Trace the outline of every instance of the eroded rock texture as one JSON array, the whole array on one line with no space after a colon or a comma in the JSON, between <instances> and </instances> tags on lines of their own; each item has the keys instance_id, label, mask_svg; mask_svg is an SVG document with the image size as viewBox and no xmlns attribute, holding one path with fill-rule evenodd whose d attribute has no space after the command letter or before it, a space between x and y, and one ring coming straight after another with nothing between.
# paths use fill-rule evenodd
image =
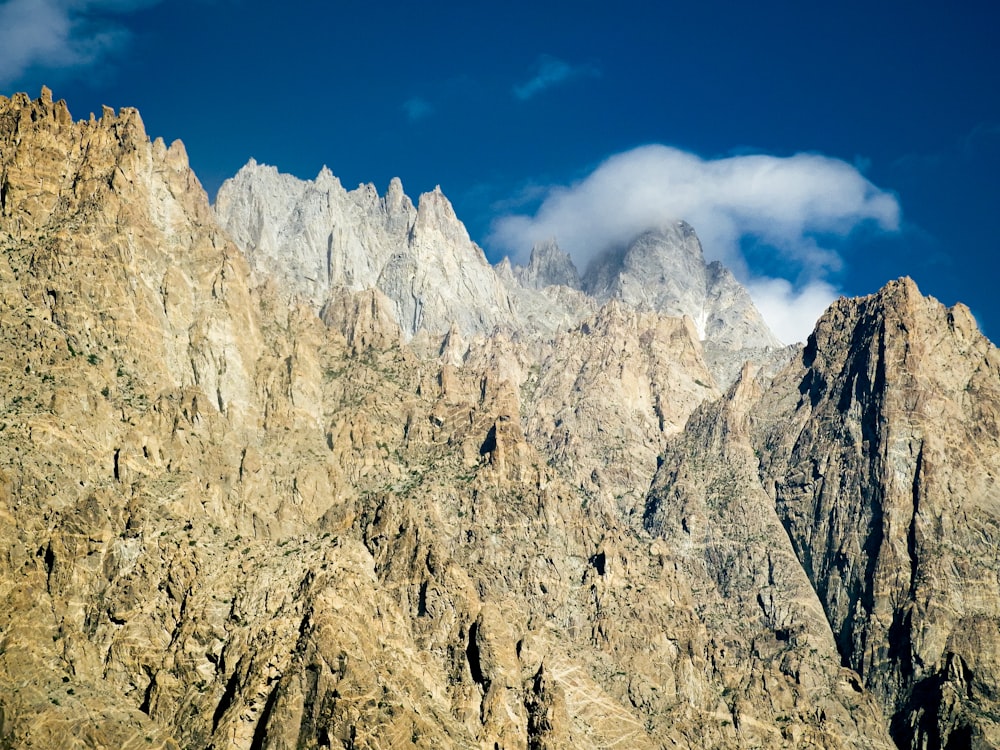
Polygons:
<instances>
[{"instance_id":1,"label":"eroded rock texture","mask_svg":"<svg viewBox=\"0 0 1000 750\"><path fill-rule=\"evenodd\" d=\"M219 226L179 144L151 143L133 109L78 123L46 92L0 100L0 684L0 747L423 748L893 747L995 746L997 706L997 354L961 307L947 311L903 281L866 300L838 302L807 346L773 380L747 367L725 395L717 387L695 320L635 309L618 297L575 320L553 314L531 339L512 331L476 335L455 321L434 334L403 328L392 289L328 280L290 290L282 273L249 261ZM393 187L361 212L409 238L421 214ZM425 239L450 221L440 198L428 202ZM534 278L565 277L568 269L550 248ZM574 288L541 284L525 292L581 300ZM430 238L409 247L439 252Z\"/></svg>"},{"instance_id":2,"label":"eroded rock texture","mask_svg":"<svg viewBox=\"0 0 1000 750\"><path fill-rule=\"evenodd\" d=\"M969 311L961 304L949 309L921 296L913 281L904 279L863 300L837 302L820 322L801 359L779 377L760 405L755 442L763 457L760 471L804 566L822 600L845 664L857 670L892 719L893 737L904 747L1000 746L998 659L1000 652L1000 392L1000 354L978 331Z\"/></svg>"}]
</instances>

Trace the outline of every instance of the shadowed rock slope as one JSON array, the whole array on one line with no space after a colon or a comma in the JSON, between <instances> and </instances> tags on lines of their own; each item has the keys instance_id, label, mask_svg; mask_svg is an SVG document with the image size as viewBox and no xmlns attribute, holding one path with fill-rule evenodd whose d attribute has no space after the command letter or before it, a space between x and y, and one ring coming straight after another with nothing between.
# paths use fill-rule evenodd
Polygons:
<instances>
[{"instance_id":1,"label":"shadowed rock slope","mask_svg":"<svg viewBox=\"0 0 1000 750\"><path fill-rule=\"evenodd\" d=\"M904 279L863 300L837 302L821 320L800 361L781 375L759 405L754 442L762 456L760 472L799 556L822 601L844 663L859 672L892 721L892 735L902 747L1000 747L1000 379L1000 352L980 334L968 309L960 304L950 309L921 296L914 282Z\"/></svg>"},{"instance_id":2,"label":"shadowed rock slope","mask_svg":"<svg viewBox=\"0 0 1000 750\"><path fill-rule=\"evenodd\" d=\"M965 306L949 308L921 295L913 282L903 278L868 298L837 301L821 320L801 355L772 380L752 378L749 369L725 400L698 408L680 441L670 445L645 511L648 529L675 538L677 524L699 530L677 498L684 479L695 472L694 493L713 513L728 512L734 497L744 493L761 498L765 510L742 508L734 519L759 517L784 527L791 549L815 590L842 664L860 675L863 687L880 705L894 741L902 748L1000 747L1000 485L1000 353L979 331ZM720 549L718 567L727 582L755 568L752 545L740 551L752 559L738 562ZM795 641L798 628L773 619L770 594L757 595L764 616ZM712 491L722 474L732 483L726 492ZM708 479L702 465L708 445Z\"/></svg>"},{"instance_id":3,"label":"shadowed rock slope","mask_svg":"<svg viewBox=\"0 0 1000 750\"><path fill-rule=\"evenodd\" d=\"M76 123L46 89L40 98L0 98L0 684L0 747L370 748L841 747L889 748L899 742L992 742L995 689L996 598L994 461L996 352L959 313L902 315L900 299L918 311L940 309L911 290L838 305L807 350L771 382L745 375L720 399L691 322L610 305L544 346L496 335L468 348L453 329L440 348L409 346L385 293L342 289L321 308L289 305L281 281L256 274L216 223L179 143L150 142L134 109ZM925 343L874 361L868 333L896 325L891 310ZM889 437L904 434L896 397L923 431L915 465ZM824 450L825 492L799 468ZM944 429L983 432L965 446ZM933 398L945 400L947 421L935 423ZM924 412L906 400L926 391ZM826 507L839 526L821 528Z\"/></svg>"}]
</instances>

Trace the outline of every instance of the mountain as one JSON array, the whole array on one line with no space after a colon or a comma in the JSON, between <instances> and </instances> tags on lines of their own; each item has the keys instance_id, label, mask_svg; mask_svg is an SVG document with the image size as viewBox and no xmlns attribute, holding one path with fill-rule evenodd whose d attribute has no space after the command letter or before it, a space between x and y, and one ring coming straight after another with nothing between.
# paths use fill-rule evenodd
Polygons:
<instances>
[{"instance_id":1,"label":"mountain","mask_svg":"<svg viewBox=\"0 0 1000 750\"><path fill-rule=\"evenodd\" d=\"M655 310L669 316L690 316L705 347L706 356L720 384L727 385L734 381L746 359L765 362L768 352L781 348L781 344L770 331L746 290L718 260L706 265L701 245L692 227L682 221L646 231L624 246L610 248L592 262L585 273L582 283L584 289L597 300L617 299L635 308Z\"/></svg>"},{"instance_id":2,"label":"mountain","mask_svg":"<svg viewBox=\"0 0 1000 750\"><path fill-rule=\"evenodd\" d=\"M619 269L603 300L567 284L553 245L543 249L527 284L510 263L490 269L435 192L414 207L393 187L385 198L340 190L323 174L311 187L262 167L244 168L247 189L212 211L179 143L151 142L135 109L78 122L47 91L0 99L0 675L0 747L321 748L996 747L1000 712L997 449L1000 414L1000 356L962 305L947 309L902 279L870 297L835 302L805 346L771 350L761 366L748 361L724 391L714 379L699 318L672 316L626 299L628 269L679 249L698 257L678 225L668 252L659 231L604 267ZM462 310L475 277L510 303L487 328L483 309ZM380 279L403 278L423 316L402 315L400 286ZM382 272L422 260L437 270L410 278ZM344 228L312 233L303 205ZM431 332L425 322L451 310L464 315ZM538 314L531 324L517 317L529 303ZM747 342L739 314L731 340Z\"/></svg>"},{"instance_id":3,"label":"mountain","mask_svg":"<svg viewBox=\"0 0 1000 750\"><path fill-rule=\"evenodd\" d=\"M582 278L569 255L552 239L536 244L525 267L504 262L492 270L439 189L421 196L416 209L395 178L382 198L372 184L348 192L325 167L314 181L303 181L252 161L222 185L214 207L221 225L244 251L252 267L279 280L286 293L319 308L342 293L378 289L407 341L422 331L432 338L444 336L454 325L464 336L487 336L499 331L545 340L582 322L607 300L615 298L633 309L674 317L691 316L716 378L721 385L731 383L745 359L763 360L781 346L768 329L745 289L718 261L707 265L693 228L682 222L645 233L624 247L610 249L587 268Z\"/></svg>"},{"instance_id":4,"label":"mountain","mask_svg":"<svg viewBox=\"0 0 1000 750\"><path fill-rule=\"evenodd\" d=\"M416 208L395 179L381 198L373 185L362 185L349 193L325 167L314 181L302 181L252 161L221 186L215 208L222 226L245 252L253 267L280 280L282 289L317 309L345 289L353 293L376 288L388 298L395 319L408 340L420 330L442 336L454 324L467 333L491 333L496 327L513 327L514 319L507 293L479 248L472 241L440 189L421 195Z\"/></svg>"},{"instance_id":5,"label":"mountain","mask_svg":"<svg viewBox=\"0 0 1000 750\"><path fill-rule=\"evenodd\" d=\"M914 283L905 278L862 300L837 302L820 321L797 367L785 372L758 405L753 441L761 453L760 474L804 567L822 601L845 664L856 670L892 720L893 737L903 747L1000 747L1000 716L997 712L1000 657L1000 598L998 594L1000 507L1000 352L979 332L967 307L949 308L922 296Z\"/></svg>"},{"instance_id":6,"label":"mountain","mask_svg":"<svg viewBox=\"0 0 1000 750\"><path fill-rule=\"evenodd\" d=\"M541 289L551 286L563 286L573 289L582 289L582 282L579 272L568 253L562 250L555 239L549 239L534 246L531 251L529 263L526 267L516 267L513 272L518 282L526 288Z\"/></svg>"}]
</instances>

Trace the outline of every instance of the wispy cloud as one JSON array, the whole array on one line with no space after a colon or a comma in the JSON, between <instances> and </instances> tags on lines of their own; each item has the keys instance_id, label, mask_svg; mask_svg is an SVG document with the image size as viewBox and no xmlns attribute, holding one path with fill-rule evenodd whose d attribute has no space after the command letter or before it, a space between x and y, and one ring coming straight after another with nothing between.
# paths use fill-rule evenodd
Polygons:
<instances>
[{"instance_id":1,"label":"wispy cloud","mask_svg":"<svg viewBox=\"0 0 1000 750\"><path fill-rule=\"evenodd\" d=\"M661 145L650 145L612 156L581 181L568 186L551 186L535 214L508 214L495 220L488 244L521 260L535 241L555 236L582 269L600 251L627 242L643 231L681 218L694 225L709 259L720 259L746 282L772 328L786 341L803 339L815 321L814 313L837 294L827 279L842 263L834 245L864 223L894 232L900 226L899 206L895 197L872 184L853 165L812 153L783 158L759 154L705 160L694 154ZM744 255L742 243L749 238L758 249L751 258ZM772 278L761 263L764 259L768 268L780 267L783 278Z\"/></svg>"},{"instance_id":2,"label":"wispy cloud","mask_svg":"<svg viewBox=\"0 0 1000 750\"><path fill-rule=\"evenodd\" d=\"M434 111L434 107L426 99L419 97L412 97L403 103L402 108L407 118L411 121L416 121L430 116Z\"/></svg>"},{"instance_id":3,"label":"wispy cloud","mask_svg":"<svg viewBox=\"0 0 1000 750\"><path fill-rule=\"evenodd\" d=\"M974 164L978 166L986 164L989 157L995 158L1000 151L1000 123L992 122L983 122L977 124L969 131L956 140L935 151L905 154L894 161L891 165L893 169L909 172L927 172L944 169L954 170L963 164Z\"/></svg>"},{"instance_id":4,"label":"wispy cloud","mask_svg":"<svg viewBox=\"0 0 1000 750\"><path fill-rule=\"evenodd\" d=\"M130 37L128 30L107 18L108 13L122 14L154 5L161 0L8 0L0 6L0 84L9 84L32 67L59 69L87 67L95 63L105 55L125 43Z\"/></svg>"},{"instance_id":5,"label":"wispy cloud","mask_svg":"<svg viewBox=\"0 0 1000 750\"><path fill-rule=\"evenodd\" d=\"M529 99L550 88L580 77L597 76L601 73L595 66L587 64L573 65L558 58L543 54L536 63L534 76L525 83L513 86L514 97L523 101Z\"/></svg>"}]
</instances>

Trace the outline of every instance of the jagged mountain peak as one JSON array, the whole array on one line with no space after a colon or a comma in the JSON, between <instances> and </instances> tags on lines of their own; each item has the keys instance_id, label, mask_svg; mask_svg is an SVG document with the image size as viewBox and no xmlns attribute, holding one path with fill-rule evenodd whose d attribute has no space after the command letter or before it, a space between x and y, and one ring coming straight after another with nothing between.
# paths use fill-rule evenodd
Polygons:
<instances>
[{"instance_id":1,"label":"jagged mountain peak","mask_svg":"<svg viewBox=\"0 0 1000 750\"><path fill-rule=\"evenodd\" d=\"M383 200L387 212L391 215L397 215L404 214L408 216L413 213L414 207L412 202L405 192L400 177L393 177L390 181Z\"/></svg>"},{"instance_id":2,"label":"jagged mountain peak","mask_svg":"<svg viewBox=\"0 0 1000 750\"><path fill-rule=\"evenodd\" d=\"M19 117L38 123L51 121L60 125L78 127L99 126L106 129L115 129L122 138L131 137L133 143L142 144L149 140L146 134L145 128L138 110L132 107L123 107L116 113L112 107L106 105L102 106L101 116L97 117L91 112L88 120L74 121L64 99L54 101L52 91L47 86L43 86L38 98L32 99L27 93L17 92L9 98L0 94L0 105L8 114L17 113Z\"/></svg>"},{"instance_id":3,"label":"jagged mountain peak","mask_svg":"<svg viewBox=\"0 0 1000 750\"><path fill-rule=\"evenodd\" d=\"M867 297L838 299L821 318L800 357L777 377L753 406L754 444L762 480L823 603L844 663L855 669L892 718L891 731L899 747L975 747L975 737L987 748L1000 740L1000 724L996 718L996 669L1000 664L1000 599L995 572L1000 564L993 530L982 536L980 529L1000 529L1000 351L982 335L965 305L946 306L922 294L913 280L904 276ZM995 676L979 682L970 676L983 670Z\"/></svg>"},{"instance_id":4,"label":"jagged mountain peak","mask_svg":"<svg viewBox=\"0 0 1000 750\"><path fill-rule=\"evenodd\" d=\"M625 243L610 247L590 261L583 277L584 288L591 294L601 299L617 297L631 304L657 309L676 307L683 296L704 293L705 260L701 245L696 235L686 223L678 222L648 229Z\"/></svg>"},{"instance_id":5,"label":"jagged mountain peak","mask_svg":"<svg viewBox=\"0 0 1000 750\"><path fill-rule=\"evenodd\" d=\"M581 277L569 254L559 247L557 237L534 245L527 266L514 266L507 260L496 267L497 273L510 289L522 318L539 322L546 331L570 317L578 320L589 312L587 307L617 300L633 308L676 317L690 316L706 349L705 354L717 382L724 385L733 381L746 359L763 360L782 346L770 331L748 293L727 268L717 261L706 264L701 244L693 227L685 221L672 221L651 227L625 243L611 246L591 260ZM579 290L580 296L569 293Z\"/></svg>"},{"instance_id":6,"label":"jagged mountain peak","mask_svg":"<svg viewBox=\"0 0 1000 750\"><path fill-rule=\"evenodd\" d=\"M581 278L578 270L569 254L560 248L555 237L537 243L532 247L528 264L524 267L518 266L512 270L522 286L537 289L541 289L548 286L560 285L575 289L581 289Z\"/></svg>"},{"instance_id":7,"label":"jagged mountain peak","mask_svg":"<svg viewBox=\"0 0 1000 750\"><path fill-rule=\"evenodd\" d=\"M747 291L726 267L717 261L706 264L702 247L695 231L686 221L675 221L651 228L624 244L611 247L593 259L583 275L583 289L599 300L616 298L639 309L655 310L663 314L691 317L708 349L706 353L720 383L731 382L752 350L760 352L780 348L781 344L770 331Z\"/></svg>"},{"instance_id":8,"label":"jagged mountain peak","mask_svg":"<svg viewBox=\"0 0 1000 750\"><path fill-rule=\"evenodd\" d=\"M105 105L100 118L74 121L64 100L54 102L51 91L44 88L37 100L19 92L8 99L0 95L0 133L12 144L0 151L0 168L5 173L0 188L0 213L15 218L9 229L38 228L55 217L60 218L89 202L97 206L103 205L103 196L145 191L156 193L157 206L152 203L135 206L136 211L148 210L156 224L167 227L179 212L166 207L175 205L212 225L207 196L190 168L184 143L176 139L168 149L161 138L150 141L140 114L135 108L123 107L117 112ZM68 143L73 145L67 152L63 146Z\"/></svg>"},{"instance_id":9,"label":"jagged mountain peak","mask_svg":"<svg viewBox=\"0 0 1000 750\"><path fill-rule=\"evenodd\" d=\"M342 188L342 184L338 177L330 170L328 166L324 164L321 168L313 182L318 190L334 190Z\"/></svg>"},{"instance_id":10,"label":"jagged mountain peak","mask_svg":"<svg viewBox=\"0 0 1000 750\"><path fill-rule=\"evenodd\" d=\"M490 267L482 250L472 240L440 186L419 196L416 208L395 179L381 200L372 184L348 193L266 170L243 170L220 189L215 208L222 222L253 261L287 281L285 285L319 310L330 290L342 286L353 291L378 287L395 303L400 327L408 338L423 329L432 335L444 335L455 322L466 335L487 334L499 326L522 334L548 336L583 319L596 306L615 298L633 307L672 316L690 316L708 347L707 354L719 383L730 382L745 358L778 346L743 287L719 265L706 266L700 243L691 225L679 220L654 227L591 261L583 277L554 237L533 247L528 265Z\"/></svg>"},{"instance_id":11,"label":"jagged mountain peak","mask_svg":"<svg viewBox=\"0 0 1000 750\"><path fill-rule=\"evenodd\" d=\"M439 184L431 191L422 193L418 199L416 220L414 228L414 232L417 237L422 233L431 233L427 240L466 245L470 244L471 240L464 225L458 218L450 201L442 191Z\"/></svg>"},{"instance_id":12,"label":"jagged mountain peak","mask_svg":"<svg viewBox=\"0 0 1000 750\"><path fill-rule=\"evenodd\" d=\"M709 370L711 317L670 317L628 302L629 287L651 269L674 272L698 250L679 224L626 244L612 262L618 282L603 303L564 285L524 288L506 263L491 277L475 244L446 238L454 212L434 190L415 208L396 183L381 198L372 185L347 192L324 172L307 182L252 163L219 193L218 217L246 247L246 258L215 224L181 146L139 138L131 116L105 113L100 125L66 122L46 94L0 101L0 630L0 747L64 747L85 738L106 746L267 748L305 746L737 748L1000 747L1000 594L1000 357L963 306L944 308L905 278L866 298L838 301L824 317L807 347L784 350L780 369L743 366L728 392ZM493 285L500 274L546 318L539 335L486 331L524 321ZM729 272L701 258L705 305L725 311ZM557 252L538 247L538 270Z\"/></svg>"},{"instance_id":13,"label":"jagged mountain peak","mask_svg":"<svg viewBox=\"0 0 1000 750\"><path fill-rule=\"evenodd\" d=\"M397 322L407 339L423 329L432 335L444 335L455 322L467 334L485 333L515 324L506 290L468 234L440 187L421 195L415 208L398 178L391 181L383 198L372 184L364 184L347 193L332 181L305 181L270 170L248 169L222 185L215 206L218 219L261 271L282 279L286 289L319 311L333 291L342 288L352 291L378 289L392 302Z\"/></svg>"},{"instance_id":14,"label":"jagged mountain peak","mask_svg":"<svg viewBox=\"0 0 1000 750\"><path fill-rule=\"evenodd\" d=\"M948 308L933 297L923 295L915 281L909 277L902 277L888 283L878 291L864 297L852 298L842 297L834 302L820 318L805 347L805 359L810 362L824 352L831 352L832 361L842 365L846 362L841 346L845 329L854 330L853 348L869 347L879 337L888 337L893 342L914 340L914 345L919 346L923 336L931 329L945 330L970 347L992 346L980 330L969 308L960 302Z\"/></svg>"}]
</instances>

